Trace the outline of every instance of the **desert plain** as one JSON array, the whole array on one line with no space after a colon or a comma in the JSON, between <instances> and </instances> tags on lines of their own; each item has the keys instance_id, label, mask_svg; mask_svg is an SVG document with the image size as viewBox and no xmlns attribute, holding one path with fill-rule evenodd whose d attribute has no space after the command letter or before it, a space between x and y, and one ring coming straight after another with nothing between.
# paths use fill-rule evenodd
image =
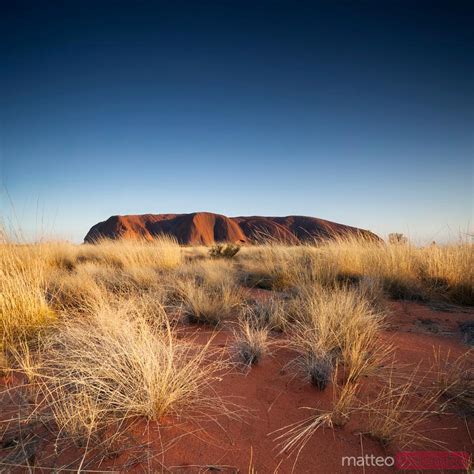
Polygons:
<instances>
[{"instance_id":1,"label":"desert plain","mask_svg":"<svg viewBox=\"0 0 474 474\"><path fill-rule=\"evenodd\" d=\"M5 240L0 247L1 440L0 469L4 472L207 472L239 473L393 472L394 466L344 467L342 458L372 455L386 458L405 451L472 452L474 431L474 352L474 256L472 242L417 247L404 240L388 242L355 233L338 233L331 237L289 243L270 238L252 242L179 243L175 236L103 238L84 244L50 241L28 244Z\"/></svg>"}]
</instances>

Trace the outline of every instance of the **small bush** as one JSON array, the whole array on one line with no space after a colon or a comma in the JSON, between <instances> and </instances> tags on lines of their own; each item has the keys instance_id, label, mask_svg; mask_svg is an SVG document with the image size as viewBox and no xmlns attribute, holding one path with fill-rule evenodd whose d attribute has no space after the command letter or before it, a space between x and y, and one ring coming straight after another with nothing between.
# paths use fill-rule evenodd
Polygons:
<instances>
[{"instance_id":1,"label":"small bush","mask_svg":"<svg viewBox=\"0 0 474 474\"><path fill-rule=\"evenodd\" d=\"M388 236L389 243L392 245L404 245L408 243L408 239L404 234L400 233L390 233Z\"/></svg>"},{"instance_id":2,"label":"small bush","mask_svg":"<svg viewBox=\"0 0 474 474\"><path fill-rule=\"evenodd\" d=\"M240 246L235 244L227 243L229 244L216 244L211 247L209 251L209 256L212 258L228 258L226 259L234 258L240 250Z\"/></svg>"}]
</instances>

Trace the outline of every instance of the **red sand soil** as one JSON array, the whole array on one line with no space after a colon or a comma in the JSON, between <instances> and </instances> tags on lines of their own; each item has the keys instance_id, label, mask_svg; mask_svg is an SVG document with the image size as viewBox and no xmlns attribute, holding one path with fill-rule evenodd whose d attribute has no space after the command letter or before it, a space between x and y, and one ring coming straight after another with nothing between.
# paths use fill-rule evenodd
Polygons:
<instances>
[{"instance_id":1,"label":"red sand soil","mask_svg":"<svg viewBox=\"0 0 474 474\"><path fill-rule=\"evenodd\" d=\"M263 217L259 216L230 218L223 215L205 212L198 212L189 214L154 214L114 216L93 226L86 235L84 241L92 243L100 238L119 239L117 238L134 239L141 238L150 240L158 235L165 234L174 236L180 244L195 245L209 245L215 242L225 242L244 243L260 238L274 239L288 243L295 243L329 238L338 235L361 235L378 241L377 236L369 231L312 217L298 216L276 217Z\"/></svg>"},{"instance_id":2,"label":"red sand soil","mask_svg":"<svg viewBox=\"0 0 474 474\"><path fill-rule=\"evenodd\" d=\"M283 336L275 335L276 345L271 354L249 370L232 370L215 383L216 392L222 397L228 397L246 410L237 421L222 416L214 420L165 419L159 424L135 419L125 435L115 442L116 454L110 448L106 457L93 459L93 450L85 457L83 468L104 471L197 473L202 472L247 473L250 465L259 473L307 473L363 472L362 468L341 466L341 456L360 456L364 454L379 456L393 456L398 449L382 447L380 443L363 435L364 417L354 414L346 427L333 429L319 429L301 452L295 465L295 456L279 455L274 431L304 418L310 413L302 407L330 408L332 398L331 389L320 392L285 367L294 355L289 349L277 345ZM460 322L474 319L474 310L435 311L427 306L413 303L390 302L392 312L387 330L382 334L382 342L396 347L396 369L402 373L419 364L421 372L433 362L433 351L438 350L455 358L467 351L458 327ZM473 452L474 421L455 415L433 416L423 427L424 434L445 444L446 450ZM35 431L39 437L34 460L36 466L77 468L85 449L71 448L55 451L54 436L44 429ZM205 343L214 332L208 329L183 327L183 338L195 333L197 342ZM232 343L232 330L225 328L215 336L212 345L227 349ZM366 468L365 473L393 472L394 468ZM365 395L377 394L379 389L368 380ZM24 468L12 469L17 472L23 472ZM424 449L437 450L442 448L429 447ZM4 411L3 419L10 415Z\"/></svg>"}]
</instances>

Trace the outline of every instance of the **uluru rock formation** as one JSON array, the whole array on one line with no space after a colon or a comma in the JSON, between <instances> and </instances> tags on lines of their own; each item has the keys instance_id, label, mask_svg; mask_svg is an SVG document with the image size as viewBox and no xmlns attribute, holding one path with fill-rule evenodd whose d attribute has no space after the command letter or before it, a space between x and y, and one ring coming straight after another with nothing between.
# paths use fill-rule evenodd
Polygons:
<instances>
[{"instance_id":1,"label":"uluru rock formation","mask_svg":"<svg viewBox=\"0 0 474 474\"><path fill-rule=\"evenodd\" d=\"M180 244L197 245L210 245L216 242L250 243L263 239L273 239L287 243L294 244L316 240L323 240L345 235L358 235L369 239L380 240L375 234L369 231L312 217L298 216L276 217L265 217L259 216L230 218L223 215L206 212L197 212L189 214L154 214L113 216L108 219L93 226L86 235L84 241L91 243L103 238L114 239L136 239L140 238L150 240L159 235L165 234L175 237Z\"/></svg>"}]
</instances>

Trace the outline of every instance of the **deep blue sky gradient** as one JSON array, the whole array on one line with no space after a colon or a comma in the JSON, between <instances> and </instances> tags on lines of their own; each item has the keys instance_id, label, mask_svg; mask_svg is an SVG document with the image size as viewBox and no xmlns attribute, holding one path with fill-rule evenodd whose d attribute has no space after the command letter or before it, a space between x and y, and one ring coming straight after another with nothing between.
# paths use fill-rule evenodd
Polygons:
<instances>
[{"instance_id":1,"label":"deep blue sky gradient","mask_svg":"<svg viewBox=\"0 0 474 474\"><path fill-rule=\"evenodd\" d=\"M1 2L0 149L2 164L1 212L7 223L21 224L26 236L53 235L80 241L93 224L114 214L209 211L230 215L310 215L370 229L383 235L394 230L404 232L419 240L444 240L473 224L474 87L474 2L366 1L288 2L278 1L79 1Z\"/></svg>"}]
</instances>

